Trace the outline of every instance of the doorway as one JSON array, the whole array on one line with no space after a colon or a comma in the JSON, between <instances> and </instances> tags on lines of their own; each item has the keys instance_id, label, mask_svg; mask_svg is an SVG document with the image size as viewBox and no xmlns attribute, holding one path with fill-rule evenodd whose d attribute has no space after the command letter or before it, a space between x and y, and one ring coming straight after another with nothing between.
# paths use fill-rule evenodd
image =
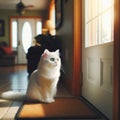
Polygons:
<instances>
[{"instance_id":1,"label":"doorway","mask_svg":"<svg viewBox=\"0 0 120 120\"><path fill-rule=\"evenodd\" d=\"M41 18L25 18L21 17L23 18L11 18L11 29L12 33L11 40L11 45L13 50L17 51L17 64L25 64L27 63L26 56L27 53L30 46L34 45L34 38L37 34L41 34L42 32L42 23L40 19Z\"/></svg>"}]
</instances>

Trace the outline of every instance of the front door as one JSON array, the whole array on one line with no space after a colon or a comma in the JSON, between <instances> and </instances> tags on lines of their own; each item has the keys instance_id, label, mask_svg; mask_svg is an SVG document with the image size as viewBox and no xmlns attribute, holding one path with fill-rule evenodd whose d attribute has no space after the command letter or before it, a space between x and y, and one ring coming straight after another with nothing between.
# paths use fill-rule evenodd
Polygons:
<instances>
[{"instance_id":1,"label":"front door","mask_svg":"<svg viewBox=\"0 0 120 120\"><path fill-rule=\"evenodd\" d=\"M96 0L92 0L89 4L89 0L85 0L83 3L84 8L82 9L85 11L86 10L84 22L85 33L83 39L83 44L82 49L83 47L83 54L82 52L83 58L83 64L82 62L83 68L83 80L82 95L95 106L102 112L111 120L112 120L112 110L113 84L113 44L112 40L113 36L113 1L105 0L100 0L102 1ZM86 6L85 10L84 9Z\"/></svg>"},{"instance_id":2,"label":"front door","mask_svg":"<svg viewBox=\"0 0 120 120\"><path fill-rule=\"evenodd\" d=\"M34 19L26 18L28 19L22 19L22 18L20 19L19 17L18 22L18 64L26 64L27 62L26 58L26 54L28 51L28 49L32 44L35 34L35 24Z\"/></svg>"}]
</instances>

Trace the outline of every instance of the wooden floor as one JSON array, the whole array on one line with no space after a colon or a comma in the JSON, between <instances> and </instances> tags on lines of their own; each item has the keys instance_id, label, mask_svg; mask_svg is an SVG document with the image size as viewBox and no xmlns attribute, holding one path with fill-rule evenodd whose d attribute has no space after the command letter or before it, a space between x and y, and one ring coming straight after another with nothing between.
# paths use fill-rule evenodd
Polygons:
<instances>
[{"instance_id":1,"label":"wooden floor","mask_svg":"<svg viewBox=\"0 0 120 120\"><path fill-rule=\"evenodd\" d=\"M26 65L21 65L19 66L2 67L0 67L0 94L7 91L18 91L25 92L27 88L28 80L27 68ZM14 120L15 115L22 103L22 101L9 101L1 99L0 100L0 120ZM58 96L67 97L72 97L72 96L66 89L63 85L59 85L58 88L57 96L60 97Z\"/></svg>"},{"instance_id":2,"label":"wooden floor","mask_svg":"<svg viewBox=\"0 0 120 120\"><path fill-rule=\"evenodd\" d=\"M27 86L28 82L26 67L25 64L24 66L20 66L8 67L0 67L0 93L2 93L8 91L26 91ZM17 111L22 103L22 100L21 102L15 101L9 101L0 99L0 120L14 120L14 117Z\"/></svg>"},{"instance_id":3,"label":"wooden floor","mask_svg":"<svg viewBox=\"0 0 120 120\"><path fill-rule=\"evenodd\" d=\"M4 67L0 67L0 94L7 91L17 91L26 92L28 81L28 76L27 69L26 65L19 65L21 66L16 66ZM0 120L14 120L14 117L17 111L21 105L22 104L22 100L21 102L19 101L9 101L1 99L0 100ZM61 86L60 86L59 86L57 96L59 97L60 96L71 96L67 90L66 92L66 90L62 85L62 88L63 89L59 88L61 87ZM59 89L61 89L60 91Z\"/></svg>"}]
</instances>

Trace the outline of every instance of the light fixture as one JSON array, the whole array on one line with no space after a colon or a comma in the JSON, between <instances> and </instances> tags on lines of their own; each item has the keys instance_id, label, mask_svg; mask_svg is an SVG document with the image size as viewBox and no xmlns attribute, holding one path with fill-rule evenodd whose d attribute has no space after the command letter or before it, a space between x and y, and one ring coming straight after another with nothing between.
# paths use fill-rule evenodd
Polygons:
<instances>
[{"instance_id":1,"label":"light fixture","mask_svg":"<svg viewBox=\"0 0 120 120\"><path fill-rule=\"evenodd\" d=\"M23 3L22 4L22 0L19 1L21 2L17 3L16 8L17 8L17 12L21 15L25 14L25 7Z\"/></svg>"}]
</instances>

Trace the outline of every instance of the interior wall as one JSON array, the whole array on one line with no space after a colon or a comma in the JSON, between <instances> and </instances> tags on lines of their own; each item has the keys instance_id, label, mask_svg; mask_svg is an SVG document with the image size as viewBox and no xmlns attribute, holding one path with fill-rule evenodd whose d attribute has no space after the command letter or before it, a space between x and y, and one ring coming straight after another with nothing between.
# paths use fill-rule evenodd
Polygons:
<instances>
[{"instance_id":1,"label":"interior wall","mask_svg":"<svg viewBox=\"0 0 120 120\"><path fill-rule=\"evenodd\" d=\"M3 32L5 32L4 36L0 36L0 41L6 41L9 45L10 43L10 39L9 41L10 35L10 31L9 30L10 24L9 26L10 21L10 17L13 16L19 16L19 14L15 12L17 11L15 10L0 10L0 19L3 20L4 20L5 24L5 31ZM43 18L43 22L45 19L49 19L46 17L48 17L47 10L45 11L26 11L25 15L23 16L33 16L33 17L37 16Z\"/></svg>"},{"instance_id":2,"label":"interior wall","mask_svg":"<svg viewBox=\"0 0 120 120\"><path fill-rule=\"evenodd\" d=\"M73 60L72 62L73 58L73 0L70 0L66 2L64 0L63 3L63 22L61 28L57 30L56 34L57 34L62 43L62 54L63 58L62 65L65 72L64 75L65 73L65 80L68 84L69 82L72 78L73 72L72 66L73 64Z\"/></svg>"}]
</instances>

